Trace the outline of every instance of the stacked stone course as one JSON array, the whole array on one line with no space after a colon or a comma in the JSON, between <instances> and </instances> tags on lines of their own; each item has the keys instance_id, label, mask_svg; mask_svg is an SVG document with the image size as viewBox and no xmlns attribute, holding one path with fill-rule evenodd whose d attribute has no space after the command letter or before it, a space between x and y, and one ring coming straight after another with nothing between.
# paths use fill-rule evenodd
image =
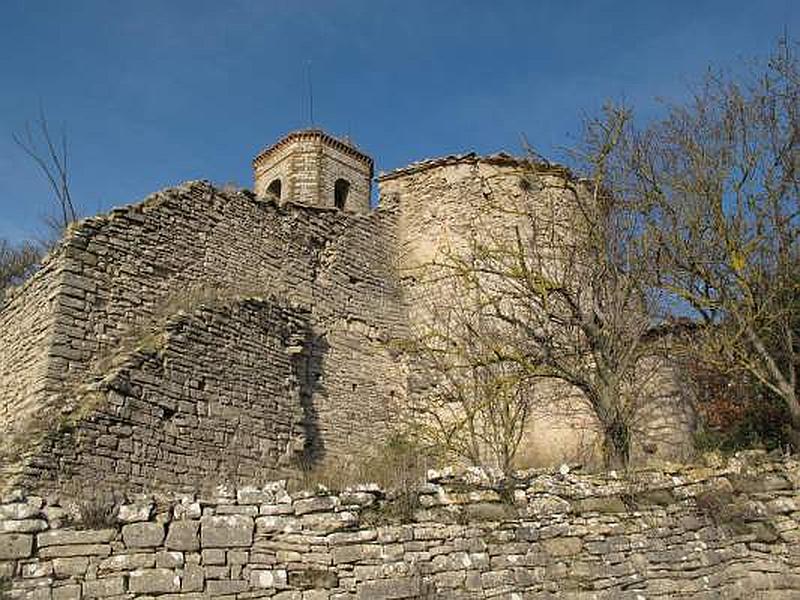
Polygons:
<instances>
[{"instance_id":1,"label":"stacked stone course","mask_svg":"<svg viewBox=\"0 0 800 600\"><path fill-rule=\"evenodd\" d=\"M394 501L375 486L366 485L336 493L323 489L289 494L281 481L260 487L220 488L213 497L191 495L169 499L141 496L120 506L114 523L98 529L76 529L67 523L73 508L59 505L58 499L10 493L0 505L0 575L10 587L9 597L51 600L77 600L92 598L232 599L327 600L422 598L571 598L580 600L663 598L797 598L800 593L800 462L750 452L713 467L643 471L625 477L582 475L567 471L531 474L501 486L481 471L431 473L428 482L420 487L417 507L406 523L385 523Z\"/></svg>"},{"instance_id":2,"label":"stacked stone course","mask_svg":"<svg viewBox=\"0 0 800 600\"><path fill-rule=\"evenodd\" d=\"M378 400L404 391L403 373L387 350L387 341L398 335L403 322L399 291L390 274L395 215L391 206L363 215L260 200L246 192L223 192L204 182L192 182L155 194L141 203L77 223L46 263L0 312L0 449L0 484L20 477L52 484L76 474L94 473L115 483L126 479L130 488L199 488L209 475L262 480L297 441L316 460L331 459L371 444L387 424L386 405ZM161 318L181 309L191 314L201 308L184 302L198 288L229 301L230 314L199 312L184 333L166 330ZM266 297L276 309L237 310L236 297ZM166 347L140 355L147 337L170 339ZM301 431L287 414L302 414ZM229 458L224 469L218 468L220 458ZM203 430L214 439L198 439Z\"/></svg>"}]
</instances>

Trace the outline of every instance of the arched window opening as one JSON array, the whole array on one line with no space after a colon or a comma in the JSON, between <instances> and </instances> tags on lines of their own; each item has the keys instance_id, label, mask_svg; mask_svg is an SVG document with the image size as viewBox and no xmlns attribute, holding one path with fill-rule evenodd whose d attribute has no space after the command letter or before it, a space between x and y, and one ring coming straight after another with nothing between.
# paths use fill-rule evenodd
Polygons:
<instances>
[{"instance_id":1,"label":"arched window opening","mask_svg":"<svg viewBox=\"0 0 800 600\"><path fill-rule=\"evenodd\" d=\"M337 179L334 188L334 199L335 207L339 209L344 209L349 192L350 184L346 179Z\"/></svg>"},{"instance_id":2,"label":"arched window opening","mask_svg":"<svg viewBox=\"0 0 800 600\"><path fill-rule=\"evenodd\" d=\"M280 179L274 179L269 185L267 189L267 193L273 196L278 199L281 199L282 184Z\"/></svg>"}]
</instances>

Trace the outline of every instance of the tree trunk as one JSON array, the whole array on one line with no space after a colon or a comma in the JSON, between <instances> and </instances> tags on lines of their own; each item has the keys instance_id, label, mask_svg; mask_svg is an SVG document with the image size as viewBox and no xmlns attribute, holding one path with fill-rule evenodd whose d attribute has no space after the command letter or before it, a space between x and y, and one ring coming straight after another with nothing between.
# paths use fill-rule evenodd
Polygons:
<instances>
[{"instance_id":1,"label":"tree trunk","mask_svg":"<svg viewBox=\"0 0 800 600\"><path fill-rule=\"evenodd\" d=\"M798 399L796 389L786 390L787 393L784 396L790 415L791 420L788 435L790 441L793 447L794 451L800 453L800 399Z\"/></svg>"},{"instance_id":2,"label":"tree trunk","mask_svg":"<svg viewBox=\"0 0 800 600\"><path fill-rule=\"evenodd\" d=\"M605 456L604 457L606 468L611 469L618 469L622 470L626 469L629 463L630 447L630 433L626 424L618 420L606 427L604 444Z\"/></svg>"}]
</instances>

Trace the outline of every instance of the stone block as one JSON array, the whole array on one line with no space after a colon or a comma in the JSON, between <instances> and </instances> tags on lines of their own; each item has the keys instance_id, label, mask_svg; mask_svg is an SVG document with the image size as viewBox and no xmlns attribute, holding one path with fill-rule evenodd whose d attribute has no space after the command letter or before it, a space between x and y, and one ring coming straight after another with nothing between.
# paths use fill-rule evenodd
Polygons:
<instances>
[{"instance_id":1,"label":"stone block","mask_svg":"<svg viewBox=\"0 0 800 600\"><path fill-rule=\"evenodd\" d=\"M107 543L111 541L115 538L117 533L115 529L105 529L101 530L55 530L38 534L37 539L37 546L41 548L46 546L61 545L100 544Z\"/></svg>"},{"instance_id":2,"label":"stone block","mask_svg":"<svg viewBox=\"0 0 800 600\"><path fill-rule=\"evenodd\" d=\"M301 515L313 512L334 511L339 505L339 498L332 496L319 496L295 501L294 506L294 511L296 515Z\"/></svg>"},{"instance_id":3,"label":"stone block","mask_svg":"<svg viewBox=\"0 0 800 600\"><path fill-rule=\"evenodd\" d=\"M169 528L166 540L166 546L168 549L182 551L194 551L200 549L200 543L198 535L200 525L199 521L185 520L187 521L175 521L169 524Z\"/></svg>"},{"instance_id":4,"label":"stone block","mask_svg":"<svg viewBox=\"0 0 800 600\"><path fill-rule=\"evenodd\" d=\"M325 512L308 514L302 517L302 524L304 530L317 532L319 534L326 534L351 528L358 524L358 517L354 512L346 511L333 513Z\"/></svg>"},{"instance_id":5,"label":"stone block","mask_svg":"<svg viewBox=\"0 0 800 600\"><path fill-rule=\"evenodd\" d=\"M22 578L43 578L51 576L53 573L53 565L51 561L44 562L35 562L22 564Z\"/></svg>"},{"instance_id":6,"label":"stone block","mask_svg":"<svg viewBox=\"0 0 800 600\"><path fill-rule=\"evenodd\" d=\"M106 557L111 554L111 546L108 544L88 544L84 545L48 546L39 550L39 558L54 558L83 556L95 556Z\"/></svg>"},{"instance_id":7,"label":"stone block","mask_svg":"<svg viewBox=\"0 0 800 600\"><path fill-rule=\"evenodd\" d=\"M155 555L147 553L136 553L134 554L118 554L101 561L98 567L100 571L123 571L128 570L152 568L155 562Z\"/></svg>"},{"instance_id":8,"label":"stone block","mask_svg":"<svg viewBox=\"0 0 800 600\"><path fill-rule=\"evenodd\" d=\"M202 509L200 503L195 501L185 499L185 500L173 507L173 515L176 520L193 519L199 519L202 513Z\"/></svg>"},{"instance_id":9,"label":"stone block","mask_svg":"<svg viewBox=\"0 0 800 600\"><path fill-rule=\"evenodd\" d=\"M257 516L259 514L259 510L258 506L252 505L238 506L240 505L218 505L215 509L215 515L245 515L253 517Z\"/></svg>"},{"instance_id":10,"label":"stone block","mask_svg":"<svg viewBox=\"0 0 800 600\"><path fill-rule=\"evenodd\" d=\"M181 588L181 592L202 592L204 588L205 580L203 568L196 565L188 565L184 568L182 577Z\"/></svg>"},{"instance_id":11,"label":"stone block","mask_svg":"<svg viewBox=\"0 0 800 600\"><path fill-rule=\"evenodd\" d=\"M49 526L46 521L39 519L26 519L24 520L0 520L0 534L7 533L33 533L47 530Z\"/></svg>"},{"instance_id":12,"label":"stone block","mask_svg":"<svg viewBox=\"0 0 800 600\"><path fill-rule=\"evenodd\" d=\"M125 523L144 522L149 521L155 505L151 502L147 501L136 503L121 505L118 511L117 518L120 522Z\"/></svg>"},{"instance_id":13,"label":"stone block","mask_svg":"<svg viewBox=\"0 0 800 600\"><path fill-rule=\"evenodd\" d=\"M75 577L83 576L87 570L89 565L89 561L88 557L75 557L71 558L57 558L53 560L54 573L56 577L61 578Z\"/></svg>"},{"instance_id":14,"label":"stone block","mask_svg":"<svg viewBox=\"0 0 800 600\"><path fill-rule=\"evenodd\" d=\"M419 597L420 591L420 587L419 580L414 578L397 578L393 579L387 579L364 582L357 586L357 596L358 600L388 600Z\"/></svg>"},{"instance_id":15,"label":"stone block","mask_svg":"<svg viewBox=\"0 0 800 600\"><path fill-rule=\"evenodd\" d=\"M201 543L203 548L216 548L249 547L253 542L254 521L252 517L241 515L228 515L226 516L209 516L201 519Z\"/></svg>"},{"instance_id":16,"label":"stone block","mask_svg":"<svg viewBox=\"0 0 800 600\"><path fill-rule=\"evenodd\" d=\"M180 591L181 587L181 579L179 575L170 569L144 569L131 572L129 576L129 592L136 594L149 594L176 593Z\"/></svg>"},{"instance_id":17,"label":"stone block","mask_svg":"<svg viewBox=\"0 0 800 600\"><path fill-rule=\"evenodd\" d=\"M0 534L0 560L10 560L14 559L27 558L31 556L33 545L33 536L26 534Z\"/></svg>"},{"instance_id":18,"label":"stone block","mask_svg":"<svg viewBox=\"0 0 800 600\"><path fill-rule=\"evenodd\" d=\"M20 520L31 519L39 516L41 511L42 503L41 497L35 500L29 499L24 502L16 502L5 504L0 504L0 519L5 519Z\"/></svg>"},{"instance_id":19,"label":"stone block","mask_svg":"<svg viewBox=\"0 0 800 600\"><path fill-rule=\"evenodd\" d=\"M125 581L123 577L111 577L102 579L83 581L83 598L102 598L112 596L118 596L125 593Z\"/></svg>"},{"instance_id":20,"label":"stone block","mask_svg":"<svg viewBox=\"0 0 800 600\"><path fill-rule=\"evenodd\" d=\"M283 569L253 569L250 574L250 583L252 587L261 589L286 587L287 583L287 571Z\"/></svg>"},{"instance_id":21,"label":"stone block","mask_svg":"<svg viewBox=\"0 0 800 600\"><path fill-rule=\"evenodd\" d=\"M270 503L274 501L275 495L273 491L269 489L263 489L251 486L243 486L237 490L237 503L242 505L251 504L255 504Z\"/></svg>"},{"instance_id":22,"label":"stone block","mask_svg":"<svg viewBox=\"0 0 800 600\"><path fill-rule=\"evenodd\" d=\"M217 549L207 549L202 551L202 565L226 565L226 554L225 550Z\"/></svg>"},{"instance_id":23,"label":"stone block","mask_svg":"<svg viewBox=\"0 0 800 600\"><path fill-rule=\"evenodd\" d=\"M170 551L161 551L156 553L156 567L161 568L169 568L174 569L183 567L184 563L184 555L182 552Z\"/></svg>"},{"instance_id":24,"label":"stone block","mask_svg":"<svg viewBox=\"0 0 800 600\"><path fill-rule=\"evenodd\" d=\"M237 551L229 551L227 554L227 564L232 565L247 565L249 558L249 552L245 550L239 550Z\"/></svg>"},{"instance_id":25,"label":"stone block","mask_svg":"<svg viewBox=\"0 0 800 600\"><path fill-rule=\"evenodd\" d=\"M213 598L214 597L228 595L232 595L244 592L249 589L249 585L247 581L241 580L206 580L206 591L209 596Z\"/></svg>"},{"instance_id":26,"label":"stone block","mask_svg":"<svg viewBox=\"0 0 800 600\"><path fill-rule=\"evenodd\" d=\"M159 546L164 542L165 534L163 523L137 522L123 526L122 531L123 541L128 548L150 548Z\"/></svg>"},{"instance_id":27,"label":"stone block","mask_svg":"<svg viewBox=\"0 0 800 600\"><path fill-rule=\"evenodd\" d=\"M272 515L255 518L256 530L259 534L264 533L288 532L300 529L300 520L290 516Z\"/></svg>"},{"instance_id":28,"label":"stone block","mask_svg":"<svg viewBox=\"0 0 800 600\"><path fill-rule=\"evenodd\" d=\"M52 588L52 600L81 600L82 588L80 584L70 584Z\"/></svg>"}]
</instances>

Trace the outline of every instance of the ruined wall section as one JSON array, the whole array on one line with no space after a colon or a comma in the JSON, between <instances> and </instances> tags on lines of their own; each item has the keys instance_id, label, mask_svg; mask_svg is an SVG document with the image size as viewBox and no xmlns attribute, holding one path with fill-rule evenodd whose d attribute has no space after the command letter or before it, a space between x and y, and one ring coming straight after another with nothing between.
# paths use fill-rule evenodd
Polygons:
<instances>
[{"instance_id":1,"label":"ruined wall section","mask_svg":"<svg viewBox=\"0 0 800 600\"><path fill-rule=\"evenodd\" d=\"M193 310L200 301L249 295L278 298L282 305L309 313L309 322L296 351L304 356L303 371L297 375L307 422L309 452L316 460L357 453L360 446L374 443L387 419L384 398L403 388L401 376L385 346L402 320L396 290L388 272L394 217L388 210L366 215L257 201L249 192L224 193L200 181L152 195L141 203L81 222L69 233L58 254L59 268L70 275L58 287L58 307L49 369L57 370L64 387L57 401L35 407L42 415L67 403L88 383L105 378L115 358L128 352L131 341L180 309ZM169 384L180 387L190 386L192 375L174 371ZM230 415L233 420L249 418L245 406L238 406Z\"/></svg>"},{"instance_id":2,"label":"ruined wall section","mask_svg":"<svg viewBox=\"0 0 800 600\"><path fill-rule=\"evenodd\" d=\"M0 579L11 600L104 598L203 597L344 600L522 598L600 600L754 598L789 600L800 595L800 465L795 459L767 459L763 456L737 457L713 467L631 473L627 478L544 472L515 480L505 487L478 470L455 476L437 472L416 494L417 506L404 505L402 498L391 499L375 485L334 492L325 490L288 493L282 482L236 490L221 488L212 496L189 495L172 499L142 497L123 503L109 523L90 529L69 526L76 507L58 496L41 497L10 494L0 502Z\"/></svg>"},{"instance_id":3,"label":"ruined wall section","mask_svg":"<svg viewBox=\"0 0 800 600\"><path fill-rule=\"evenodd\" d=\"M22 286L6 295L7 302L0 308L0 440L24 434L25 427L44 403L48 395L58 388L58 373L51 368L51 354L57 341L55 333L59 307L73 302L72 297L60 295L63 276L63 263L57 255L50 254L45 260L41 268ZM0 453L4 444L0 443Z\"/></svg>"},{"instance_id":4,"label":"ruined wall section","mask_svg":"<svg viewBox=\"0 0 800 600\"><path fill-rule=\"evenodd\" d=\"M143 331L130 354L118 357L102 380L85 384L69 400L72 409L61 413L53 428L39 441L37 453L18 466L17 483L26 483L40 491L62 489L73 490L207 489L225 481L268 481L286 471L305 445L306 423L299 376L305 371L301 349L309 326L307 313L284 308L271 301L247 299L202 306L189 314L180 313L162 327Z\"/></svg>"}]
</instances>

